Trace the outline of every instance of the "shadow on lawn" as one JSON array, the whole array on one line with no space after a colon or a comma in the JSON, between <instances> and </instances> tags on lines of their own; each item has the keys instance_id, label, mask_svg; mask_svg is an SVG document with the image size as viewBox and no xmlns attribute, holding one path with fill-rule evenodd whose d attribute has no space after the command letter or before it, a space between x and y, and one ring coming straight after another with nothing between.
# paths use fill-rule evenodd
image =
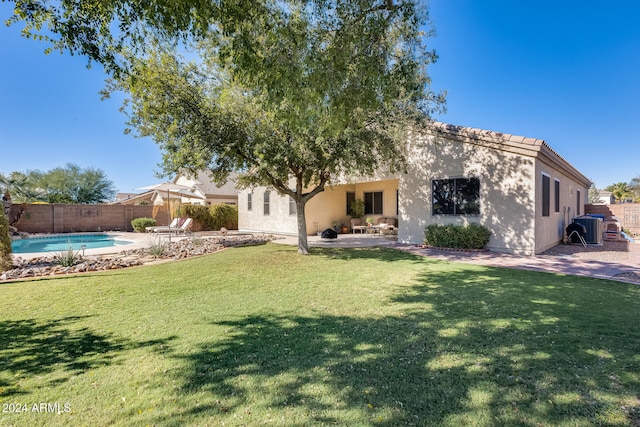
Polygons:
<instances>
[{"instance_id":1,"label":"shadow on lawn","mask_svg":"<svg viewBox=\"0 0 640 427\"><path fill-rule=\"evenodd\" d=\"M47 384L51 386L67 381L71 376L93 368L110 365L115 362L119 352L132 349L162 344L172 339L135 342L104 334L98 334L85 327L77 328L74 324L82 321L89 316L76 316L47 321L41 321L36 319L22 320L0 320L0 397L8 397L26 393L20 386L21 379L60 372L64 375L58 375Z\"/></svg>"},{"instance_id":2,"label":"shadow on lawn","mask_svg":"<svg viewBox=\"0 0 640 427\"><path fill-rule=\"evenodd\" d=\"M208 342L193 353L175 356L185 361L185 369L178 373L184 395L198 394L198 405L184 410L185 415L214 422L226 420L248 425L267 422L270 411L288 415L287 426L320 423L394 425L436 425L440 424L473 425L601 424L624 425L640 423L640 360L637 356L640 328L634 318L638 302L630 300L630 288L587 279L580 283L556 275L484 268L472 270L425 273L414 286L405 288L388 303L403 308L403 315L366 318L327 315L318 317L262 315L215 324L226 328L225 338ZM616 310L625 300L631 303L627 311ZM171 425L170 419L157 420L161 425Z\"/></svg>"}]
</instances>

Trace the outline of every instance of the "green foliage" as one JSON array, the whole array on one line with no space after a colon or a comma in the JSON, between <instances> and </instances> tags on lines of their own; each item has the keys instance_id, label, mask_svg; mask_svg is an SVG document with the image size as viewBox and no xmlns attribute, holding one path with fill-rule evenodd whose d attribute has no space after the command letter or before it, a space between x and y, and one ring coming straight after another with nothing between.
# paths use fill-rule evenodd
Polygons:
<instances>
[{"instance_id":1,"label":"green foliage","mask_svg":"<svg viewBox=\"0 0 640 427\"><path fill-rule=\"evenodd\" d=\"M50 203L102 203L113 199L116 194L116 190L112 181L108 180L104 172L100 169L90 168L84 169L74 163L69 163L64 167L59 167L46 171L32 170L25 173L19 172L13 172L6 176L0 174L0 183L10 192L15 203L39 201Z\"/></svg>"},{"instance_id":2,"label":"green foliage","mask_svg":"<svg viewBox=\"0 0 640 427\"><path fill-rule=\"evenodd\" d=\"M349 210L350 214L353 218L361 218L364 216L365 208L365 204L363 200L361 199L357 199L353 201L352 200L350 207L349 206L350 212Z\"/></svg>"},{"instance_id":3,"label":"green foliage","mask_svg":"<svg viewBox=\"0 0 640 427\"><path fill-rule=\"evenodd\" d=\"M136 232L143 233L147 232L146 231L146 227L150 227L154 226L158 223L155 219L151 218L142 217L140 218L136 218L131 221L132 226Z\"/></svg>"},{"instance_id":4,"label":"green foliage","mask_svg":"<svg viewBox=\"0 0 640 427\"><path fill-rule=\"evenodd\" d=\"M151 136L163 149L163 170L167 172L210 170L215 181L222 182L234 171L242 171L237 182L244 186L263 185L293 199L298 207L298 230L306 230L303 206L336 178L345 174L369 175L375 171L386 170L394 172L404 169L406 161L404 148L410 131L420 131L432 111L442 105L443 95L431 92L426 67L437 58L424 44L427 15L420 1L404 1L400 7L392 2L316 1L302 3L294 1L238 3L232 17L217 22L216 32L208 34L191 52L201 60L188 63L172 49L161 46L137 63L126 79L113 82L110 90L124 89L131 96L125 105L129 113L129 125L142 137ZM306 233L298 233L300 253L307 253Z\"/></svg>"},{"instance_id":5,"label":"green foliage","mask_svg":"<svg viewBox=\"0 0 640 427\"><path fill-rule=\"evenodd\" d=\"M67 249L60 251L53 255L54 261L58 264L64 267L71 267L77 264L81 261L82 257L79 255L79 251L75 253L71 245L69 245Z\"/></svg>"},{"instance_id":6,"label":"green foliage","mask_svg":"<svg viewBox=\"0 0 640 427\"><path fill-rule=\"evenodd\" d=\"M147 252L151 255L156 257L163 256L168 250L168 241L164 240L161 236L155 235L148 240L147 247Z\"/></svg>"},{"instance_id":7,"label":"green foliage","mask_svg":"<svg viewBox=\"0 0 640 427\"><path fill-rule=\"evenodd\" d=\"M196 205L183 205L180 210L182 215L193 219L194 223L194 229L199 230L219 230L223 227L230 229L238 229L238 211L236 206L221 204L208 206Z\"/></svg>"},{"instance_id":8,"label":"green foliage","mask_svg":"<svg viewBox=\"0 0 640 427\"><path fill-rule=\"evenodd\" d=\"M426 227L425 232L425 244L437 247L465 249L481 249L485 247L488 242L492 232L482 225L472 223L465 226L453 225L443 225L433 224Z\"/></svg>"},{"instance_id":9,"label":"green foliage","mask_svg":"<svg viewBox=\"0 0 640 427\"><path fill-rule=\"evenodd\" d=\"M236 230L238 227L238 211L237 206L230 205L226 204L219 204L217 205L213 205L209 207L210 214L213 219L213 230L219 230L223 227L229 230Z\"/></svg>"},{"instance_id":10,"label":"green foliage","mask_svg":"<svg viewBox=\"0 0 640 427\"><path fill-rule=\"evenodd\" d=\"M0 209L0 272L5 271L11 269L13 265L12 256L11 240L9 232L9 225L8 220L4 213L4 209Z\"/></svg>"}]
</instances>

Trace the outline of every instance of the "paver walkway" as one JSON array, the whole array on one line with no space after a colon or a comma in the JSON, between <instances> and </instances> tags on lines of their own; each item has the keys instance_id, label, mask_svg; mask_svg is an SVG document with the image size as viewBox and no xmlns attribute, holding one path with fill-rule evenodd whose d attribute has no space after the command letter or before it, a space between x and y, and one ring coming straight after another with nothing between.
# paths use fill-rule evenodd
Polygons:
<instances>
[{"instance_id":1,"label":"paver walkway","mask_svg":"<svg viewBox=\"0 0 640 427\"><path fill-rule=\"evenodd\" d=\"M547 255L525 256L514 255L492 252L472 252L440 250L413 245L399 243L395 240L382 237L370 236L358 237L350 235L339 235L338 239L322 239L316 236L309 236L308 240L310 247L361 247L384 246L436 259L495 267L513 268L527 270L618 280L630 282L638 282L627 277L614 277L626 273L636 273L640 279L640 244L628 244L629 254L623 262L583 260L577 257L569 255ZM273 242L284 244L297 245L297 237L289 236Z\"/></svg>"}]
</instances>

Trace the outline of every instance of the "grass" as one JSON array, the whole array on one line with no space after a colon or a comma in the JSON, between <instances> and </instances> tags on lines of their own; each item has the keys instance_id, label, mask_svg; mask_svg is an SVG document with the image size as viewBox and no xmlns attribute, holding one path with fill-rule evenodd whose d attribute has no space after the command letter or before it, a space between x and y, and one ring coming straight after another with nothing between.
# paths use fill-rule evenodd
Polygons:
<instances>
[{"instance_id":1,"label":"grass","mask_svg":"<svg viewBox=\"0 0 640 427\"><path fill-rule=\"evenodd\" d=\"M561 425L637 425L640 421L640 321L640 291L637 286L603 280L457 264L431 260L388 249L313 250L309 256L298 256L293 248L271 244L233 249L195 259L111 272L0 285L0 426L156 426L255 425L295 426L332 424L353 426L438 425Z\"/></svg>"}]
</instances>

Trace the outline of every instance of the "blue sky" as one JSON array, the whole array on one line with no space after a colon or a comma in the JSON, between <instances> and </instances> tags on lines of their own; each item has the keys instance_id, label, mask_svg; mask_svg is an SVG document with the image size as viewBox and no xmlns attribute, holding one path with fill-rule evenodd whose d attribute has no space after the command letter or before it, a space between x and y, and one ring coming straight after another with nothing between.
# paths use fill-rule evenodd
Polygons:
<instances>
[{"instance_id":1,"label":"blue sky","mask_svg":"<svg viewBox=\"0 0 640 427\"><path fill-rule=\"evenodd\" d=\"M561 155L601 188L616 182L627 182L640 174L640 146L636 141L640 115L640 26L636 21L640 13L640 2L633 0L597 1L430 0L430 14L437 36L427 39L427 44L436 49L440 60L429 68L434 90L447 90L447 113L434 118L449 123L544 139ZM21 38L18 28L1 25L0 30L0 142L3 154L0 158L0 173L33 169L46 170L72 162L81 166L101 168L122 193L161 181L154 175L162 155L153 141L124 135L125 116L118 111L121 99L101 101L99 93L105 77L99 64L87 70L85 58L57 54L43 55L45 44ZM0 20L10 16L10 4L1 2Z\"/></svg>"}]
</instances>

